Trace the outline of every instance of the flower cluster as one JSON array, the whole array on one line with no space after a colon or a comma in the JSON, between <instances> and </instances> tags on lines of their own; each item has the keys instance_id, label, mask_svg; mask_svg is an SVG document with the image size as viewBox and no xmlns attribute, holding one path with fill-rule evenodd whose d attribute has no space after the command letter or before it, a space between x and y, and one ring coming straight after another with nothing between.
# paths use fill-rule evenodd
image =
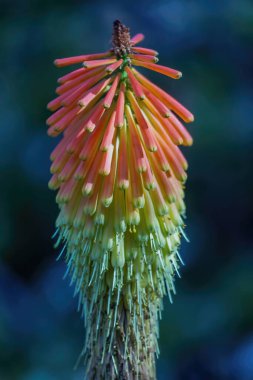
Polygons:
<instances>
[{"instance_id":1,"label":"flower cluster","mask_svg":"<svg viewBox=\"0 0 253 380\"><path fill-rule=\"evenodd\" d=\"M175 99L145 77L136 67L151 70L178 80L182 75L179 71L159 65L156 50L135 46L145 38L141 33L131 38L128 29L118 21L114 22L113 48L103 53L56 59L55 66L62 67L77 64L83 65L58 79L57 97L48 104L48 108L54 112L47 120L49 136L63 135L62 139L51 154L51 177L49 188L59 191L56 198L60 211L56 224L58 236L56 246L62 241L68 273L71 277L71 283L75 283L75 294L79 294L79 306L83 310L86 326L86 339L84 349L87 373L95 378L95 374L109 378L138 378L138 374L148 370L143 367L144 362L154 371L154 352L158 352L157 337L158 333L157 318L162 308L162 298L166 293L171 298L175 292L174 281L175 272L179 275L179 264L181 260L178 250L184 226L185 207L184 200L184 184L186 180L187 163L177 145L192 145L192 138L179 118L186 122L193 122L193 115ZM114 365L109 369L108 363L111 359Z\"/></svg>"}]
</instances>

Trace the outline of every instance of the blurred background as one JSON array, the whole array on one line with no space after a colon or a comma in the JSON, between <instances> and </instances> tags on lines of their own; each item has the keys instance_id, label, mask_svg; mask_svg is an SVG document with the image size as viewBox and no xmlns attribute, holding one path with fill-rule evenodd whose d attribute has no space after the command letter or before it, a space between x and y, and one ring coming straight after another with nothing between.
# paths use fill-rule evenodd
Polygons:
<instances>
[{"instance_id":1,"label":"blurred background","mask_svg":"<svg viewBox=\"0 0 253 380\"><path fill-rule=\"evenodd\" d=\"M52 63L55 58L103 51L110 46L112 22L117 18L131 28L132 35L142 31L147 36L142 46L154 48L160 52L160 63L181 70L184 75L180 81L173 81L158 74L150 75L151 79L177 98L195 114L196 121L188 127L194 138L194 146L184 150L190 166L187 187L187 233L191 243L182 242L181 254L186 264L182 271L182 279L177 281L177 295L172 306L166 299L161 328L160 348L161 353L158 365L158 380L207 380L212 379L253 380L253 259L252 255L253 199L252 165L253 161L252 105L253 101L253 6L252 0L155 0L100 1L0 0L1 81L0 92L1 106L0 153L0 380L76 380L84 378L82 367L73 372L73 367L82 347L83 339L83 323L76 311L76 302L67 281L62 280L65 267L61 261L55 262L57 253L50 238L54 231L54 223L58 211L54 200L55 194L46 187L49 179L49 154L57 142L47 136L45 120L49 115L45 105L53 98L57 78L65 73L66 69L56 69Z\"/></svg>"}]
</instances>

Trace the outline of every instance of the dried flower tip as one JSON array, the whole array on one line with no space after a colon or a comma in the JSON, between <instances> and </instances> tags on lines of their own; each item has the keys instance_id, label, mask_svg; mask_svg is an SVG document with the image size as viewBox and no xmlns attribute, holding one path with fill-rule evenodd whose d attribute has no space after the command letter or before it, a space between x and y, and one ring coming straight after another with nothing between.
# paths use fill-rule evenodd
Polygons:
<instances>
[{"instance_id":1,"label":"dried flower tip","mask_svg":"<svg viewBox=\"0 0 253 380\"><path fill-rule=\"evenodd\" d=\"M118 20L115 20L113 26L113 31L112 42L114 54L119 58L124 58L127 54L131 53L131 45L129 28L128 28L124 25Z\"/></svg>"}]
</instances>

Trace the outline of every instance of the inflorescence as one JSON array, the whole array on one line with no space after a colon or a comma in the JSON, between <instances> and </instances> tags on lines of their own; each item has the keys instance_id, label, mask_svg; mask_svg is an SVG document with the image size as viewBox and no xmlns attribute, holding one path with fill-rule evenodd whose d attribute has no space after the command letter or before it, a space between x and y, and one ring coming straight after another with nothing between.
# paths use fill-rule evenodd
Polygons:
<instances>
[{"instance_id":1,"label":"inflorescence","mask_svg":"<svg viewBox=\"0 0 253 380\"><path fill-rule=\"evenodd\" d=\"M178 117L187 122L193 121L193 115L175 99L145 77L136 67L149 69L178 80L182 74L176 70L158 65L158 54L155 50L135 46L145 38L141 33L131 38L128 28L116 20L112 40L113 48L103 53L56 59L55 66L62 67L77 64L83 65L58 79L57 97L48 104L48 108L54 112L47 120L49 135L55 137L62 133L62 139L51 154L52 166L49 187L58 191L56 199L60 209L56 224L58 237L56 246L63 242L63 249L60 255L64 255L67 265L67 273L71 278L85 320L86 330L86 339L83 352L89 378L121 378L138 379L139 374L149 370L142 365L146 363L154 371L154 354L159 352L157 341L158 333L158 318L161 314L163 295L168 294L171 300L175 290L174 282L175 274L179 275L180 256L178 251L184 227L185 208L184 197L187 163L177 145L192 145L192 139ZM108 364L111 359L113 363L112 369Z\"/></svg>"}]
</instances>

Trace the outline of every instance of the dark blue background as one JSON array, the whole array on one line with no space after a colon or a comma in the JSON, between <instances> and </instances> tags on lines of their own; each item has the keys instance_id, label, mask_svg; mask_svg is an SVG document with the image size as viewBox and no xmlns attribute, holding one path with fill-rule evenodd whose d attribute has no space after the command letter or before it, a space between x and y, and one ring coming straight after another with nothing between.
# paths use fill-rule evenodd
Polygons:
<instances>
[{"instance_id":1,"label":"dark blue background","mask_svg":"<svg viewBox=\"0 0 253 380\"><path fill-rule=\"evenodd\" d=\"M76 302L67 281L63 282L64 263L55 261L56 256L50 236L53 232L57 209L54 200L55 194L46 188L49 177L49 154L57 142L47 137L45 121L49 114L45 106L54 96L56 79L67 71L55 68L52 63L55 58L103 51L110 46L112 20L117 18L130 27L133 34L143 32L146 36L143 46L154 48L160 52L160 63L182 70L184 76L179 82L156 74L150 76L154 81L180 100L195 114L196 122L188 127L194 138L194 147L183 149L190 165L187 187L187 233L192 243L182 243L181 253L186 264L181 280L176 281L178 293L173 306L165 301L160 340L161 355L158 364L158 380L253 379L253 260L252 256L253 194L252 168L253 60L253 4L251 0L192 0L62 1L38 0L31 1L0 0L0 58L1 62L0 81L0 252L0 380L25 380L82 379L82 368L72 371L76 359L82 348L83 336L83 324L76 310Z\"/></svg>"}]
</instances>

